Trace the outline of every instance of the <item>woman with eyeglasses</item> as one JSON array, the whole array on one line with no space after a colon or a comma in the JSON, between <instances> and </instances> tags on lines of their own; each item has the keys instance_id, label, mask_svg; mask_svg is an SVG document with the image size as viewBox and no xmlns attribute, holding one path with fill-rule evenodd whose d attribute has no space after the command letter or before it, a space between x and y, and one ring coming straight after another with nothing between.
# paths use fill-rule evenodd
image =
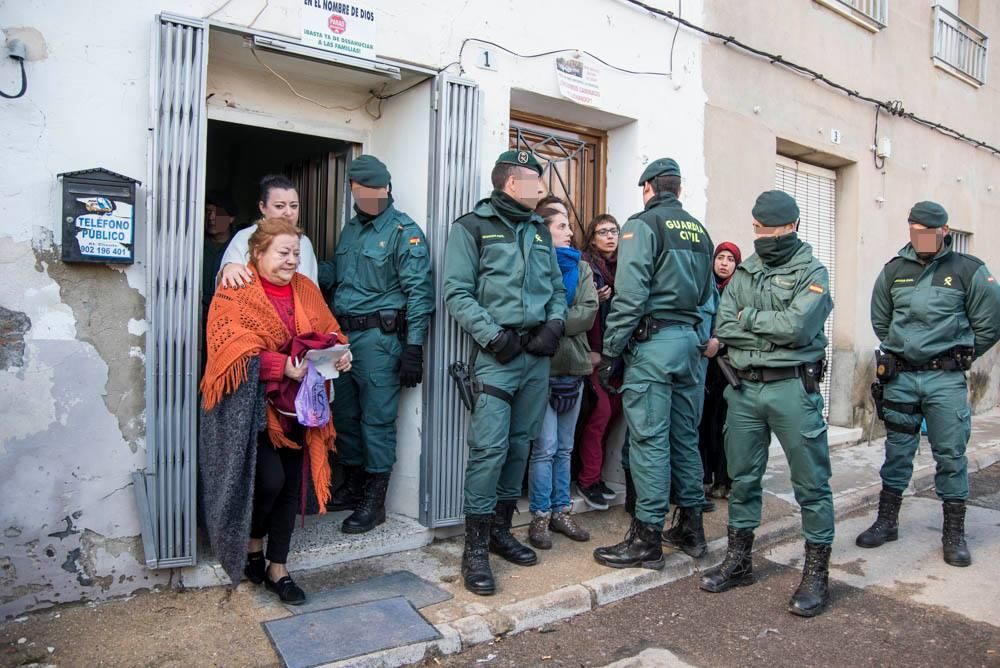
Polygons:
<instances>
[{"instance_id":1,"label":"woman with eyeglasses","mask_svg":"<svg viewBox=\"0 0 1000 668\"><path fill-rule=\"evenodd\" d=\"M577 482L586 503L593 509L608 510L608 501L615 498L616 494L601 480L607 437L611 426L622 413L621 398L617 395L610 395L602 387L594 371L591 375L591 385L597 398L585 425L580 448L581 465ZM620 227L616 219L610 214L601 214L588 223L584 236L584 258L592 268L599 301L598 315L588 335L591 350L590 357L592 366L596 368L600 361L606 322L614 289ZM622 370L617 370L616 375L611 381L614 386L620 385Z\"/></svg>"}]
</instances>

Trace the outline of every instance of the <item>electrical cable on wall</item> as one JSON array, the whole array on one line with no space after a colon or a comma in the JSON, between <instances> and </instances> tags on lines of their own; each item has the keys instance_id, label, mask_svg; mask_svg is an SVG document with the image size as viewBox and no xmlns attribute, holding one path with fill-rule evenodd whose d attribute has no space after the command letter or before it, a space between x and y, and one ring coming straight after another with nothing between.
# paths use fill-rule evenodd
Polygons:
<instances>
[{"instance_id":1,"label":"electrical cable on wall","mask_svg":"<svg viewBox=\"0 0 1000 668\"><path fill-rule=\"evenodd\" d=\"M852 97L872 104L892 115L906 119L955 139L989 151L1000 157L1000 148L981 140L970 137L955 129L905 111L900 100L884 101L866 95L829 79L821 73L783 58L780 54L775 54L753 47L738 40L734 37L706 29L669 11L659 9L639 0L623 0L631 4L637 6L652 14L666 18L701 34L719 40L726 46L731 45L741 50L767 60L771 63L812 79Z\"/></svg>"},{"instance_id":2,"label":"electrical cable on wall","mask_svg":"<svg viewBox=\"0 0 1000 668\"><path fill-rule=\"evenodd\" d=\"M26 57L26 48L21 40L13 39L9 43L7 49L9 58L18 61L20 69L21 79L21 85L20 89L17 93L11 94L0 91L0 97L7 99L16 99L21 97L26 93L27 87L27 79L25 66L24 62Z\"/></svg>"},{"instance_id":3,"label":"electrical cable on wall","mask_svg":"<svg viewBox=\"0 0 1000 668\"><path fill-rule=\"evenodd\" d=\"M465 70L461 65L464 50L469 41L489 45L520 58L530 59L564 53L583 53L612 69L626 73L636 75L659 76L670 77L670 72L642 71L633 70L614 65L587 50L564 48L530 54L522 54L494 42L476 37L468 37L463 40L459 50L458 63L463 74Z\"/></svg>"},{"instance_id":4,"label":"electrical cable on wall","mask_svg":"<svg viewBox=\"0 0 1000 668\"><path fill-rule=\"evenodd\" d=\"M875 109L874 131L872 148L874 165L876 169L880 170L884 168L885 160L884 158L880 158L878 151L878 126L881 107L876 104Z\"/></svg>"}]
</instances>

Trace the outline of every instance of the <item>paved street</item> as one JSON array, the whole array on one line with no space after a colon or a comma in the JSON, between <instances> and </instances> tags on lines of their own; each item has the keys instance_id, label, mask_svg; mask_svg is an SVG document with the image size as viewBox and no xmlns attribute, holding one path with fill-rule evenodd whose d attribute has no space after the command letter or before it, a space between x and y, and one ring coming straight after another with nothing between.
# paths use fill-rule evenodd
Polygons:
<instances>
[{"instance_id":1,"label":"paved street","mask_svg":"<svg viewBox=\"0 0 1000 668\"><path fill-rule=\"evenodd\" d=\"M699 591L697 574L579 616L567 622L507 638L458 655L425 662L426 666L614 666L620 668L646 666L908 666L1000 666L1000 580L996 564L1000 562L1000 463L975 474L966 530L975 563L965 570L947 566L940 560L940 502L925 495L904 499L899 540L874 551L854 547L854 536L871 522L871 511L860 512L838 523L832 563L832 608L825 614L809 621L786 613L787 601L798 582L802 545L796 538L755 557L758 584L715 596Z\"/></svg>"}]
</instances>

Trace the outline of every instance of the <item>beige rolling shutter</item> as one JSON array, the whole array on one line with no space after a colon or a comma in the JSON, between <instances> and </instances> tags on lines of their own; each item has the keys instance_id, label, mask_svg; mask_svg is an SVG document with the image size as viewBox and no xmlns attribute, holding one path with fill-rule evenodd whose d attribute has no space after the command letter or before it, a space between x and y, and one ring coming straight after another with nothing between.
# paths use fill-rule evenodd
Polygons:
<instances>
[{"instance_id":1,"label":"beige rolling shutter","mask_svg":"<svg viewBox=\"0 0 1000 668\"><path fill-rule=\"evenodd\" d=\"M775 183L776 188L789 194L795 198L800 208L800 237L812 246L814 254L829 270L831 296L836 300L835 287L836 279L835 224L836 172L778 156ZM822 394L824 401L824 417L828 416L832 370L828 368L822 387ZM832 363L833 313L826 322L825 331L828 341L826 356L828 363Z\"/></svg>"}]
</instances>

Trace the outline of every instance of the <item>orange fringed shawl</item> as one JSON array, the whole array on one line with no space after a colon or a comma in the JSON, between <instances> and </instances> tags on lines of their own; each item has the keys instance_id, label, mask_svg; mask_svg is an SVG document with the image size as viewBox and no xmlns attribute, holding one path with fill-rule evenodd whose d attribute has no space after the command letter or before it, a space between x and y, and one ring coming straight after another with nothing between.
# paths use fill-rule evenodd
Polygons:
<instances>
[{"instance_id":1,"label":"orange fringed shawl","mask_svg":"<svg viewBox=\"0 0 1000 668\"><path fill-rule=\"evenodd\" d=\"M263 350L278 351L292 336L281 320L264 291L256 269L250 266L255 279L250 286L238 289L219 287L210 305L206 330L207 364L200 386L205 411L211 410L221 399L247 380L247 362ZM297 272L292 280L296 335L312 332L323 333L336 333L347 342L316 284ZM321 428L305 428L305 444L314 488L321 513L325 512L330 495L329 489L331 474L327 452L335 450L335 430L331 421ZM277 411L269 404L267 408L267 429L272 443L277 447L302 448L282 434Z\"/></svg>"}]
</instances>

